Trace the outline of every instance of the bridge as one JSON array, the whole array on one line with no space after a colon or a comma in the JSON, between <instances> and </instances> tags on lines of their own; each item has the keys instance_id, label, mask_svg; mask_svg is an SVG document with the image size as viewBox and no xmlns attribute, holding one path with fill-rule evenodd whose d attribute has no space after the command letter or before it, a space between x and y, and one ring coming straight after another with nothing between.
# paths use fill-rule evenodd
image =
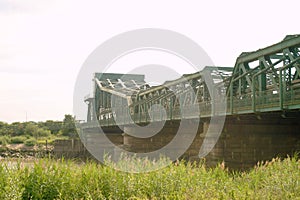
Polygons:
<instances>
[{"instance_id":1,"label":"bridge","mask_svg":"<svg viewBox=\"0 0 300 200\"><path fill-rule=\"evenodd\" d=\"M197 135L193 143L184 155L190 158L195 157L205 137L207 131L212 122L211 119L216 116L225 118L224 126L219 140L209 155L213 161L224 160L238 167L255 164L258 160L271 158L277 155L283 155L300 150L300 135L298 131L300 127L299 115L300 103L300 35L288 35L280 42L253 52L243 52L236 60L234 67L207 66L200 71L192 74L186 74L175 80L168 80L161 85L152 86L145 82L145 76L138 74L127 74L95 73L93 79L94 91L84 99L88 106L87 123L81 125L83 132L93 132L98 124L104 129L109 138L123 148L126 148L133 152L146 152L155 150L170 142L176 133L172 128L179 126L181 120L189 120L197 125ZM163 122L165 128L157 136L138 138L126 133L135 124L146 127L149 123ZM192 121L197 118L200 121Z\"/></svg>"}]
</instances>

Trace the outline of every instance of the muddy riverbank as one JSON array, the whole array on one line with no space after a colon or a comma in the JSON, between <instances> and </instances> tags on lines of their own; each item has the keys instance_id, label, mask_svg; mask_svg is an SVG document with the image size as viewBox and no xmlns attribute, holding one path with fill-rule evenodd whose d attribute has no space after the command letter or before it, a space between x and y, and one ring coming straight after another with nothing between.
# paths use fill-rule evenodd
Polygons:
<instances>
[{"instance_id":1,"label":"muddy riverbank","mask_svg":"<svg viewBox=\"0 0 300 200\"><path fill-rule=\"evenodd\" d=\"M51 156L53 151L53 146L51 145L46 145L48 146L43 145L27 146L23 144L11 144L4 146L0 145L0 159L11 158L23 158L27 159L34 158L38 158Z\"/></svg>"}]
</instances>

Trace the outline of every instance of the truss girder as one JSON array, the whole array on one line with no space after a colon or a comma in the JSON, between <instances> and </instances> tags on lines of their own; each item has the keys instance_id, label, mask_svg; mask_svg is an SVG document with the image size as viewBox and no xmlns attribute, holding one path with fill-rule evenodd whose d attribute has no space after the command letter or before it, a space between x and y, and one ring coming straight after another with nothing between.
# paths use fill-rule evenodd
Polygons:
<instances>
[{"instance_id":1,"label":"truss girder","mask_svg":"<svg viewBox=\"0 0 300 200\"><path fill-rule=\"evenodd\" d=\"M245 101L248 107L250 106L253 112L259 112L264 105L268 103L284 109L284 102L291 101L293 98L287 99L285 94L290 93L289 96L293 96L294 88L293 84L297 83L299 81L300 67L299 57L300 39L300 35L290 35L280 42L271 46L264 48L254 52L244 53L239 57L237 58L227 92L227 96L230 103L230 112L234 113L239 111L236 108L238 103L234 103L240 101L240 102ZM268 101L268 97L274 99L273 101ZM277 105L274 105L277 100Z\"/></svg>"},{"instance_id":2,"label":"truss girder","mask_svg":"<svg viewBox=\"0 0 300 200\"><path fill-rule=\"evenodd\" d=\"M144 80L144 76L131 74L127 75L121 74L95 74L94 81L94 97L85 99L89 105L88 114L89 118L95 118L108 124L107 119L113 123L116 112L128 114L135 122L149 122L151 113L152 105L159 105L163 107L167 113L168 119L175 119L181 109L196 106L200 107L201 117L209 117L213 115L213 107L214 101L218 101L218 96L225 95L227 100L227 115L234 115L242 113L254 113L276 111L284 111L288 109L300 109L300 35L289 35L280 42L265 48L252 52L242 53L237 59L234 68L207 66L202 71L192 74L187 74L173 81L167 81L162 85L150 87ZM124 124L131 122L124 118ZM95 109L95 113L90 112ZM162 116L161 112L158 116Z\"/></svg>"}]
</instances>

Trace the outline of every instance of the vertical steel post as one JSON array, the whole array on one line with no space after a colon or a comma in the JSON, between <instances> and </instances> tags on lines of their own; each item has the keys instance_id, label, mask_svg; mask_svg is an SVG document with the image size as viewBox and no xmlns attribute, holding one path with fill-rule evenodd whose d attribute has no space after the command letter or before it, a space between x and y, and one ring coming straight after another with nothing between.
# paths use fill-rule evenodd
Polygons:
<instances>
[{"instance_id":1,"label":"vertical steel post","mask_svg":"<svg viewBox=\"0 0 300 200\"><path fill-rule=\"evenodd\" d=\"M231 82L230 87L230 114L233 114L233 82Z\"/></svg>"},{"instance_id":2,"label":"vertical steel post","mask_svg":"<svg viewBox=\"0 0 300 200\"><path fill-rule=\"evenodd\" d=\"M256 111L256 98L255 83L255 75L252 79L252 109L255 114Z\"/></svg>"},{"instance_id":3,"label":"vertical steel post","mask_svg":"<svg viewBox=\"0 0 300 200\"><path fill-rule=\"evenodd\" d=\"M283 93L283 89L282 74L282 70L279 70L279 106L281 111L283 108L283 97L284 97Z\"/></svg>"}]
</instances>

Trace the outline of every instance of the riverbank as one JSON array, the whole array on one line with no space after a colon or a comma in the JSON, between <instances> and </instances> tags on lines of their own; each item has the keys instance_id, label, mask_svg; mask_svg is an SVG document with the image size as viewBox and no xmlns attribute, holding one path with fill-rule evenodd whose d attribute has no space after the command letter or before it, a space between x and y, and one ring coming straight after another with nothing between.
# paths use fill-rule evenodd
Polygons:
<instances>
[{"instance_id":1,"label":"riverbank","mask_svg":"<svg viewBox=\"0 0 300 200\"><path fill-rule=\"evenodd\" d=\"M28 159L39 158L44 157L50 154L51 155L53 150L53 146L51 145L40 145L42 144L32 146L28 146L24 144L8 144L4 146L2 145L0 145L0 159L11 158L21 158Z\"/></svg>"}]
</instances>

